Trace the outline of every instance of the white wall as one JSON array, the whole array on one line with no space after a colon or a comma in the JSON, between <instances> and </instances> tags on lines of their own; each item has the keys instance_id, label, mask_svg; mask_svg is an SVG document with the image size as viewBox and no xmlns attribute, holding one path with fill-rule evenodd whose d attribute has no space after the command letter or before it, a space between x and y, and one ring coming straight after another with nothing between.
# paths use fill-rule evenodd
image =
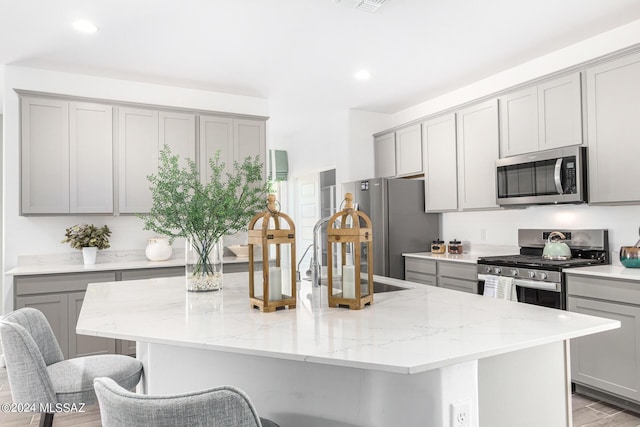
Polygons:
<instances>
[{"instance_id":1,"label":"white wall","mask_svg":"<svg viewBox=\"0 0 640 427\"><path fill-rule=\"evenodd\" d=\"M73 251L68 245L61 244L65 228L78 223L87 222L99 225L106 224L112 229L111 250L145 249L147 239L153 233L142 231L142 220L129 216L71 216L49 217L19 217L19 99L13 89L19 89L109 100L113 100L253 115L268 116L268 103L266 99L232 95L214 92L89 76L10 66L6 66L4 101L5 137L3 167L5 181L4 196L4 243L3 272L15 267L18 255L63 253ZM5 280L4 292L5 302L11 293L10 280Z\"/></svg>"},{"instance_id":2,"label":"white wall","mask_svg":"<svg viewBox=\"0 0 640 427\"><path fill-rule=\"evenodd\" d=\"M392 126L392 115L356 110L350 110L348 118L349 119L348 128L349 133L348 137L349 145L349 163L350 169L344 175L345 180L338 180L337 183L347 182L375 177L375 163L373 145L373 134L382 127L383 128Z\"/></svg>"}]
</instances>

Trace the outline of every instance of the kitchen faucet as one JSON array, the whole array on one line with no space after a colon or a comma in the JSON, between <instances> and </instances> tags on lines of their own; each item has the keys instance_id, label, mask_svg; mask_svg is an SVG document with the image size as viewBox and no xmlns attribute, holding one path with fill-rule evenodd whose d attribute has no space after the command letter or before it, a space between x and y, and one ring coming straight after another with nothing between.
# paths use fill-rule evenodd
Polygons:
<instances>
[{"instance_id":1,"label":"kitchen faucet","mask_svg":"<svg viewBox=\"0 0 640 427\"><path fill-rule=\"evenodd\" d=\"M311 281L313 287L317 287L321 286L321 275L322 271L321 258L319 254L320 250L319 239L318 239L322 225L329 222L332 216L329 216L318 220L314 226L313 233L313 246L311 266Z\"/></svg>"}]
</instances>

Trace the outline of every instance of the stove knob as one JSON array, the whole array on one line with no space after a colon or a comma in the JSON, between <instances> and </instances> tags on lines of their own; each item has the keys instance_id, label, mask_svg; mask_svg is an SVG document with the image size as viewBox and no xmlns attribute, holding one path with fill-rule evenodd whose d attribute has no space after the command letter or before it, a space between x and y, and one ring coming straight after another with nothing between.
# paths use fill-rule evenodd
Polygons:
<instances>
[{"instance_id":1,"label":"stove knob","mask_svg":"<svg viewBox=\"0 0 640 427\"><path fill-rule=\"evenodd\" d=\"M517 276L518 274L518 270L516 269L511 269L510 274L513 276Z\"/></svg>"},{"instance_id":2,"label":"stove knob","mask_svg":"<svg viewBox=\"0 0 640 427\"><path fill-rule=\"evenodd\" d=\"M500 267L495 267L494 269L494 273L496 274L500 274L502 270L501 269Z\"/></svg>"},{"instance_id":3,"label":"stove knob","mask_svg":"<svg viewBox=\"0 0 640 427\"><path fill-rule=\"evenodd\" d=\"M485 267L485 271L486 273L490 273L492 272L492 268L490 267Z\"/></svg>"},{"instance_id":4,"label":"stove knob","mask_svg":"<svg viewBox=\"0 0 640 427\"><path fill-rule=\"evenodd\" d=\"M536 273L533 271L529 271L528 274L529 278L533 278L532 279L536 277Z\"/></svg>"},{"instance_id":5,"label":"stove knob","mask_svg":"<svg viewBox=\"0 0 640 427\"><path fill-rule=\"evenodd\" d=\"M548 277L546 273L542 272L541 274L540 272L540 279L543 280L547 279L547 277Z\"/></svg>"}]
</instances>

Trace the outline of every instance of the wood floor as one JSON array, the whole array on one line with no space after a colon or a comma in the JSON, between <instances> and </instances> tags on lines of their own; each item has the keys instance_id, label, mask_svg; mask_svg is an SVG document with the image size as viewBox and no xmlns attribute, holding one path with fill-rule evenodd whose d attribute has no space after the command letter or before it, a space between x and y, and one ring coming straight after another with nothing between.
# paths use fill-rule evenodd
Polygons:
<instances>
[{"instance_id":1,"label":"wood floor","mask_svg":"<svg viewBox=\"0 0 640 427\"><path fill-rule=\"evenodd\" d=\"M640 427L640 416L623 410L603 402L595 401L575 393L572 400L573 408L573 427ZM80 413L56 414L54 418L54 427L101 427L99 407L95 404L84 408L84 412ZM9 413L0 411L0 427L6 427L37 426L39 422L39 414L19 413ZM0 407L5 403L11 403L12 400L5 367L0 369ZM543 408L534 408L538 411Z\"/></svg>"}]
</instances>

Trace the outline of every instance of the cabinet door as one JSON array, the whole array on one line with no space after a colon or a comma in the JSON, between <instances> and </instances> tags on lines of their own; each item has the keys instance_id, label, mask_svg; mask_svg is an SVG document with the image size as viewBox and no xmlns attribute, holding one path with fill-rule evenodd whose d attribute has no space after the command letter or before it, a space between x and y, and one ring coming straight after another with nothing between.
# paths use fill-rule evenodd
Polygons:
<instances>
[{"instance_id":1,"label":"cabinet door","mask_svg":"<svg viewBox=\"0 0 640 427\"><path fill-rule=\"evenodd\" d=\"M396 175L401 176L406 175L419 174L423 172L422 153L421 128L420 123L403 129L396 132Z\"/></svg>"},{"instance_id":2,"label":"cabinet door","mask_svg":"<svg viewBox=\"0 0 640 427\"><path fill-rule=\"evenodd\" d=\"M520 91L508 94L500 98L500 127L501 131L500 150L500 156L505 157L538 151L539 147L538 140L538 101L537 86Z\"/></svg>"},{"instance_id":3,"label":"cabinet door","mask_svg":"<svg viewBox=\"0 0 640 427\"><path fill-rule=\"evenodd\" d=\"M21 207L23 214L54 213L69 213L69 103L65 101L22 97L21 102Z\"/></svg>"},{"instance_id":4,"label":"cabinet door","mask_svg":"<svg viewBox=\"0 0 640 427\"><path fill-rule=\"evenodd\" d=\"M486 209L497 208L496 201L496 169L495 162L498 158L498 147L499 143L498 128L498 111L497 98L484 103L473 106L458 112L457 132L458 138L458 172L459 176L458 187L460 208L465 209Z\"/></svg>"},{"instance_id":5,"label":"cabinet door","mask_svg":"<svg viewBox=\"0 0 640 427\"><path fill-rule=\"evenodd\" d=\"M234 119L233 122L234 158L237 162L242 163L246 157L253 157L258 156L263 165L263 172L266 172L266 151L265 122L256 120Z\"/></svg>"},{"instance_id":6,"label":"cabinet door","mask_svg":"<svg viewBox=\"0 0 640 427\"><path fill-rule=\"evenodd\" d=\"M582 114L580 73L576 73L538 85L539 132L539 148L543 150L573 145L582 144Z\"/></svg>"},{"instance_id":7,"label":"cabinet door","mask_svg":"<svg viewBox=\"0 0 640 427\"><path fill-rule=\"evenodd\" d=\"M234 159L234 153L233 120L229 118L201 115L199 127L200 129L199 139L200 151L200 173L205 182L209 182L211 175L209 163L210 159L214 158L217 151L220 151L220 161L225 163L227 171L231 170Z\"/></svg>"},{"instance_id":8,"label":"cabinet door","mask_svg":"<svg viewBox=\"0 0 640 427\"><path fill-rule=\"evenodd\" d=\"M118 111L118 151L119 161L118 165L119 173L119 213L145 213L149 211L152 203L151 193L147 176L157 172L158 162L158 112L144 109L120 107Z\"/></svg>"},{"instance_id":9,"label":"cabinet door","mask_svg":"<svg viewBox=\"0 0 640 427\"><path fill-rule=\"evenodd\" d=\"M573 381L598 388L636 401L640 401L640 320L640 307L624 304L620 304L588 299L569 297L568 302L568 307L570 311L617 320L621 321L621 328L571 340L571 368Z\"/></svg>"},{"instance_id":10,"label":"cabinet door","mask_svg":"<svg viewBox=\"0 0 640 427\"><path fill-rule=\"evenodd\" d=\"M84 298L85 292L68 293L68 309L69 339L69 358L92 355L107 354L115 354L116 350L116 344L115 339L76 334L75 330Z\"/></svg>"},{"instance_id":11,"label":"cabinet door","mask_svg":"<svg viewBox=\"0 0 640 427\"><path fill-rule=\"evenodd\" d=\"M45 316L51 327L65 358L69 357L69 333L68 310L68 299L66 293L51 293L53 294L26 296L16 297L16 301L15 308L31 307L40 310Z\"/></svg>"},{"instance_id":12,"label":"cabinet door","mask_svg":"<svg viewBox=\"0 0 640 427\"><path fill-rule=\"evenodd\" d=\"M112 107L107 105L77 102L70 102L70 125L69 146L70 180L69 187L70 213L113 213L113 163L112 159L113 147L113 114Z\"/></svg>"},{"instance_id":13,"label":"cabinet door","mask_svg":"<svg viewBox=\"0 0 640 427\"><path fill-rule=\"evenodd\" d=\"M458 209L457 157L456 152L456 128L455 113L422 123L423 125L422 139L423 143L423 163L425 170L425 212L438 212L453 211Z\"/></svg>"},{"instance_id":14,"label":"cabinet door","mask_svg":"<svg viewBox=\"0 0 640 427\"><path fill-rule=\"evenodd\" d=\"M477 294L477 281L470 281L450 278L448 277L439 277L438 280L439 287L469 293Z\"/></svg>"},{"instance_id":15,"label":"cabinet door","mask_svg":"<svg viewBox=\"0 0 640 427\"><path fill-rule=\"evenodd\" d=\"M375 176L376 177L392 177L396 175L396 163L395 136L394 132L374 138Z\"/></svg>"},{"instance_id":16,"label":"cabinet door","mask_svg":"<svg viewBox=\"0 0 640 427\"><path fill-rule=\"evenodd\" d=\"M178 155L180 158L180 166L187 166L185 159L189 159L196 163L195 115L191 114L168 112L159 112L159 142L158 149L162 149L166 143L169 147L173 155Z\"/></svg>"},{"instance_id":17,"label":"cabinet door","mask_svg":"<svg viewBox=\"0 0 640 427\"><path fill-rule=\"evenodd\" d=\"M637 140L640 133L640 121L637 116L640 109L640 54L636 54L597 66L587 70L587 111L589 158L589 197L591 203L620 203L640 201L640 186L631 183L630 176L637 168L640 155L640 145Z\"/></svg>"}]
</instances>

